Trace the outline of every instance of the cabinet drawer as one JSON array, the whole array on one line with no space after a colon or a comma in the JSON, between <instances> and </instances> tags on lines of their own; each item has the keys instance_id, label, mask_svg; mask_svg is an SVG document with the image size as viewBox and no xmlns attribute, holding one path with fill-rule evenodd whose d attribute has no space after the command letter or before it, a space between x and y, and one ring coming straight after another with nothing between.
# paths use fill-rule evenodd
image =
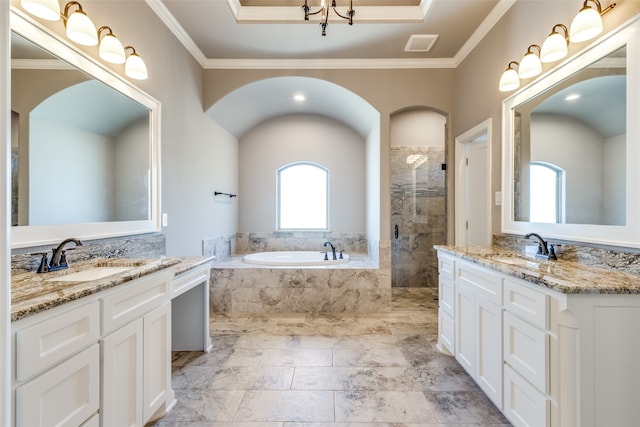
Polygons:
<instances>
[{"instance_id":1,"label":"cabinet drawer","mask_svg":"<svg viewBox=\"0 0 640 427\"><path fill-rule=\"evenodd\" d=\"M93 343L97 343L100 335L100 309L98 301L92 302L54 316L50 316L46 320L16 332L16 380L22 381L67 358Z\"/></svg>"},{"instance_id":2,"label":"cabinet drawer","mask_svg":"<svg viewBox=\"0 0 640 427\"><path fill-rule=\"evenodd\" d=\"M439 336L438 340L441 347L452 355L455 354L454 344L455 340L455 325L453 317L441 311L439 313L438 326Z\"/></svg>"},{"instance_id":3,"label":"cabinet drawer","mask_svg":"<svg viewBox=\"0 0 640 427\"><path fill-rule=\"evenodd\" d=\"M99 345L96 344L16 389L15 413L17 426L33 427L42 426L78 426L98 411L100 395L100 368Z\"/></svg>"},{"instance_id":4,"label":"cabinet drawer","mask_svg":"<svg viewBox=\"0 0 640 427\"><path fill-rule=\"evenodd\" d=\"M509 279L504 279L503 285L504 297L504 306L506 310L542 329L548 329L548 295L537 291Z\"/></svg>"},{"instance_id":5,"label":"cabinet drawer","mask_svg":"<svg viewBox=\"0 0 640 427\"><path fill-rule=\"evenodd\" d=\"M509 365L517 372L537 388L544 393L548 392L547 370L548 362L547 356L549 339L548 336L544 331L540 330L505 311L504 318L504 361Z\"/></svg>"},{"instance_id":6,"label":"cabinet drawer","mask_svg":"<svg viewBox=\"0 0 640 427\"><path fill-rule=\"evenodd\" d=\"M545 395L531 385L508 366L505 366L504 375L504 412L507 418L517 427L544 427L549 425L550 415L550 402Z\"/></svg>"},{"instance_id":7,"label":"cabinet drawer","mask_svg":"<svg viewBox=\"0 0 640 427\"><path fill-rule=\"evenodd\" d=\"M439 274L442 276L452 280L454 279L454 272L455 262L454 258L443 254L438 254L438 266Z\"/></svg>"},{"instance_id":8,"label":"cabinet drawer","mask_svg":"<svg viewBox=\"0 0 640 427\"><path fill-rule=\"evenodd\" d=\"M451 316L455 315L454 314L455 297L454 292L454 285L453 281L444 277L441 274L439 277L439 292L438 296L439 302L439 309L444 311Z\"/></svg>"},{"instance_id":9,"label":"cabinet drawer","mask_svg":"<svg viewBox=\"0 0 640 427\"><path fill-rule=\"evenodd\" d=\"M102 299L103 326L103 334L107 334L142 316L149 311L159 306L164 302L169 300L171 281L173 274L173 269L169 269L168 271L164 271L140 278L129 284L119 288L114 292Z\"/></svg>"},{"instance_id":10,"label":"cabinet drawer","mask_svg":"<svg viewBox=\"0 0 640 427\"><path fill-rule=\"evenodd\" d=\"M196 270L189 272L183 274L177 277L172 280L172 288L171 299L176 297L196 286L200 284L209 280L210 270L208 266L205 268L200 268Z\"/></svg>"},{"instance_id":11,"label":"cabinet drawer","mask_svg":"<svg viewBox=\"0 0 640 427\"><path fill-rule=\"evenodd\" d=\"M456 284L461 283L467 285L471 291L476 293L493 302L500 305L502 304L502 281L501 277L484 269L471 264L465 263L457 262L455 266L456 270Z\"/></svg>"}]
</instances>

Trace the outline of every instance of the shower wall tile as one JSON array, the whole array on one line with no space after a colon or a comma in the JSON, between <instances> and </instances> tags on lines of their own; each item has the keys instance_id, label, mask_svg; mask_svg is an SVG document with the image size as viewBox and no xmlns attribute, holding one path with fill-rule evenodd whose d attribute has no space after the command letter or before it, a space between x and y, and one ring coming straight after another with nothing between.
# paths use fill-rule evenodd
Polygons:
<instances>
[{"instance_id":1,"label":"shower wall tile","mask_svg":"<svg viewBox=\"0 0 640 427\"><path fill-rule=\"evenodd\" d=\"M437 254L433 249L433 245L446 243L446 231L447 227L445 173L442 169L442 165L445 161L445 147L392 147L391 152L391 206L392 234L391 238L392 282L394 287L437 287ZM415 164L407 163L408 156L423 156ZM398 225L399 235L396 239L394 235L394 225Z\"/></svg>"}]
</instances>

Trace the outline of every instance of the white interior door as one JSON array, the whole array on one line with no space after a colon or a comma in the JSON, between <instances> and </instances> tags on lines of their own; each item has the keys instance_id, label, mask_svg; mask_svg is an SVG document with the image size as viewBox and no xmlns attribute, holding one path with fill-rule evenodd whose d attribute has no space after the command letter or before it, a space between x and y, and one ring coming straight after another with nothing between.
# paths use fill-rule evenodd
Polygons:
<instances>
[{"instance_id":1,"label":"white interior door","mask_svg":"<svg viewBox=\"0 0 640 427\"><path fill-rule=\"evenodd\" d=\"M491 118L456 138L456 240L456 245L490 245L492 241L491 226L490 179L490 162Z\"/></svg>"}]
</instances>

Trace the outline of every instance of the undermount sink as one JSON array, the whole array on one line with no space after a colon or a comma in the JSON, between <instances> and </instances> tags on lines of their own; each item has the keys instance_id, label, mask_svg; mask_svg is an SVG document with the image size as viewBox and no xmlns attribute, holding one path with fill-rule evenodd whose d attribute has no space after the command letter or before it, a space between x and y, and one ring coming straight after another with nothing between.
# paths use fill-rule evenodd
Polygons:
<instances>
[{"instance_id":1,"label":"undermount sink","mask_svg":"<svg viewBox=\"0 0 640 427\"><path fill-rule=\"evenodd\" d=\"M495 257L490 259L495 261L512 265L517 266L527 267L537 269L540 267L539 263L534 261L528 260L522 258L512 257Z\"/></svg>"},{"instance_id":2,"label":"undermount sink","mask_svg":"<svg viewBox=\"0 0 640 427\"><path fill-rule=\"evenodd\" d=\"M46 281L75 282L86 282L100 279L136 268L133 266L99 266L88 269L48 279Z\"/></svg>"}]
</instances>

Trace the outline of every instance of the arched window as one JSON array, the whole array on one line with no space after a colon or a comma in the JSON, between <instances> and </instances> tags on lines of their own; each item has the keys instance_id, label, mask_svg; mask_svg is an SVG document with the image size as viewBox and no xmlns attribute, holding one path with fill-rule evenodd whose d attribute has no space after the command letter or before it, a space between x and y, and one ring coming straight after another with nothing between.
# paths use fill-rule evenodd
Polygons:
<instances>
[{"instance_id":1,"label":"arched window","mask_svg":"<svg viewBox=\"0 0 640 427\"><path fill-rule=\"evenodd\" d=\"M283 166L277 172L277 214L277 230L328 230L328 190L329 174L328 169L316 164L305 162L300 162Z\"/></svg>"},{"instance_id":2,"label":"arched window","mask_svg":"<svg viewBox=\"0 0 640 427\"><path fill-rule=\"evenodd\" d=\"M545 162L531 162L530 167L530 221L541 223L564 223L564 170L556 165Z\"/></svg>"}]
</instances>

